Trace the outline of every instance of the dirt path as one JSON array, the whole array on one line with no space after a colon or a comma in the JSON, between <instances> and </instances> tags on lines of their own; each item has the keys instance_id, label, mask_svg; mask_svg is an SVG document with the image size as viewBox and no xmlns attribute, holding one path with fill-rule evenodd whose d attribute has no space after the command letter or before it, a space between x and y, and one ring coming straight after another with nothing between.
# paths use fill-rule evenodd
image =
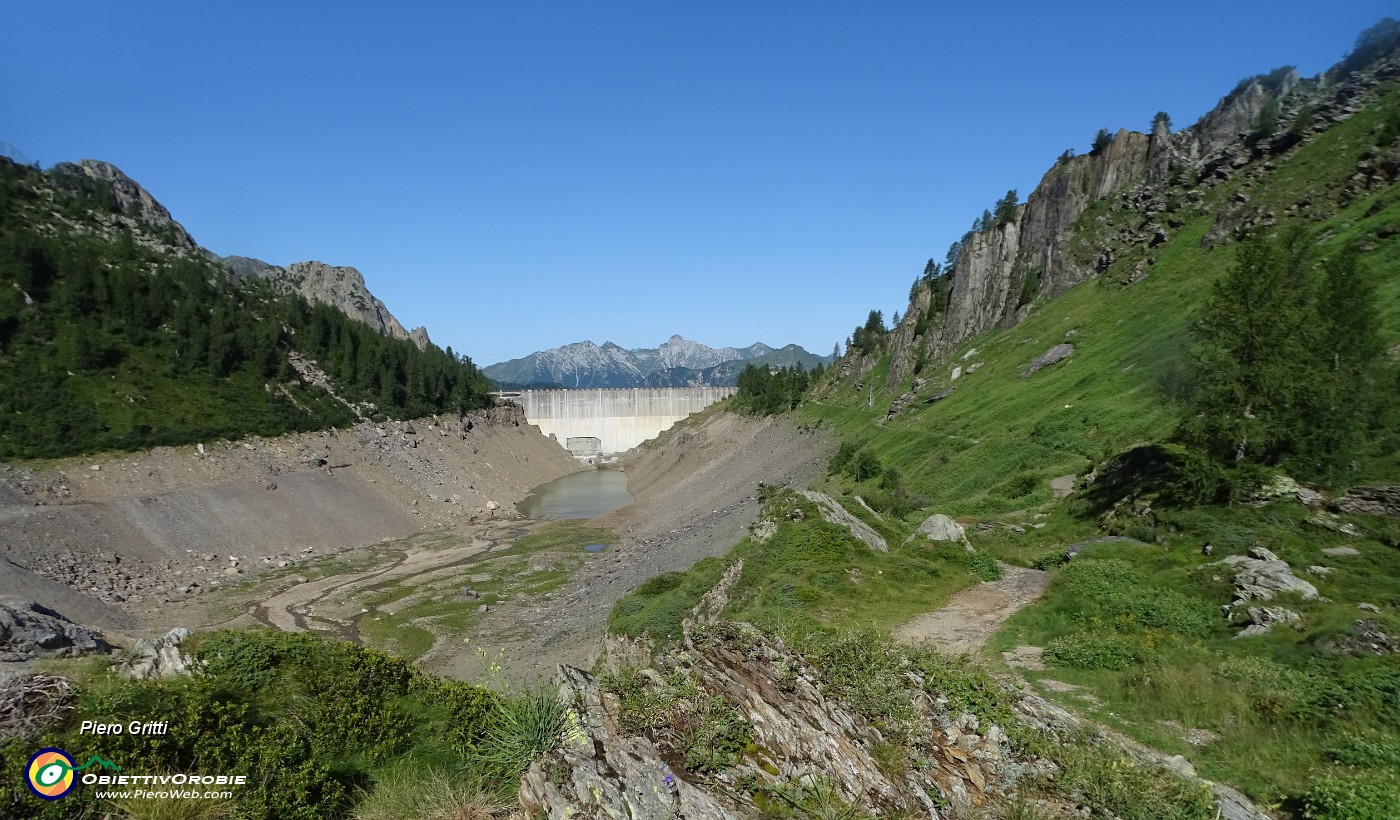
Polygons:
<instances>
[{"instance_id":1,"label":"dirt path","mask_svg":"<svg viewBox=\"0 0 1400 820\"><path fill-rule=\"evenodd\" d=\"M1018 610L1038 599L1044 592L1049 582L1049 572L1013 566L1002 563L1002 579L991 582L984 582L960 591L942 608L919 616L893 631L894 637L901 642L912 645L927 644L947 654L961 654L974 652L982 647L1002 623Z\"/></svg>"}]
</instances>

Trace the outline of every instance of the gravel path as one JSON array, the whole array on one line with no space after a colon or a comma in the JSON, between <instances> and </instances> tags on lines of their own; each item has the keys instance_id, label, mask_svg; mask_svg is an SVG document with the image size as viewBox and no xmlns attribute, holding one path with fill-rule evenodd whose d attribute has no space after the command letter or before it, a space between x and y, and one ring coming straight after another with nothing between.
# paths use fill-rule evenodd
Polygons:
<instances>
[{"instance_id":1,"label":"gravel path","mask_svg":"<svg viewBox=\"0 0 1400 820\"><path fill-rule=\"evenodd\" d=\"M963 654L978 651L991 636L1012 614L1038 599L1044 592L1049 582L1049 572L1001 564L1003 577L996 581L980 583L956 593L944 607L917 617L894 631L894 638L911 645L928 644L947 654Z\"/></svg>"}]
</instances>

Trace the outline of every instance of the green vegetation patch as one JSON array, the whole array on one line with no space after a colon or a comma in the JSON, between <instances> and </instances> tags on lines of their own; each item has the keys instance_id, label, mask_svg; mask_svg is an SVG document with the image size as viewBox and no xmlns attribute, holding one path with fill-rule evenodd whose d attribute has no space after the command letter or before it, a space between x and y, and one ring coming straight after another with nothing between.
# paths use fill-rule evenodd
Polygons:
<instances>
[{"instance_id":1,"label":"green vegetation patch","mask_svg":"<svg viewBox=\"0 0 1400 820\"><path fill-rule=\"evenodd\" d=\"M184 773L249 775L247 784L236 789L231 816L272 820L348 817L357 805L406 767L467 783L496 783L497 798L509 798L518 783L518 761L498 764L485 754L505 726L501 716L513 700L465 683L424 675L403 661L357 646L301 634L223 631L201 638L194 651L205 668L192 677L160 681L130 681L106 672L89 672L80 682L75 710L37 740L0 740L0 808L9 816L65 818L102 812L94 787L81 786L63 801L41 804L29 796L21 778L25 762L34 749L55 745L83 758L98 754L132 774ZM78 733L81 722L169 721L169 732L162 735L95 735Z\"/></svg>"},{"instance_id":2,"label":"green vegetation patch","mask_svg":"<svg viewBox=\"0 0 1400 820\"><path fill-rule=\"evenodd\" d=\"M609 627L612 632L635 636L645 633L662 642L679 639L681 620L718 581L728 564L743 559L743 570L732 590L724 616L790 635L800 629L819 631L844 627L891 627L942 604L954 592L989 570L957 544L926 545L920 538L903 543L913 525L883 526L891 547L887 554L872 550L843 527L824 521L813 503L791 491L765 492L762 519L772 522L773 533L764 539L745 538L724 559L706 558L687 571L668 573L649 580L620 600L610 614Z\"/></svg>"}]
</instances>

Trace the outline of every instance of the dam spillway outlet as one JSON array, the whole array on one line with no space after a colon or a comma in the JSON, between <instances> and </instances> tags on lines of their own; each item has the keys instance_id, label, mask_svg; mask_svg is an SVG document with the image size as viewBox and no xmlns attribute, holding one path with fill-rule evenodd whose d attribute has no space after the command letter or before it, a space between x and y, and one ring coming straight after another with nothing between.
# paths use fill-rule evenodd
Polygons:
<instances>
[{"instance_id":1,"label":"dam spillway outlet","mask_svg":"<svg viewBox=\"0 0 1400 820\"><path fill-rule=\"evenodd\" d=\"M553 438L578 458L587 459L622 453L658 435L679 421L738 391L736 387L690 387L686 388L637 388L524 390L502 398L522 406L528 423L538 426L545 435Z\"/></svg>"}]
</instances>

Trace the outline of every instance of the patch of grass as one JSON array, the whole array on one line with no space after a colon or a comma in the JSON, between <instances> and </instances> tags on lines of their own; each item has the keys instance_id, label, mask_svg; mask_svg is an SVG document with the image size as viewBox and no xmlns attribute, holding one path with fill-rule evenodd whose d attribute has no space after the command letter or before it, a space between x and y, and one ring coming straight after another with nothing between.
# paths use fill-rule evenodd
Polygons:
<instances>
[{"instance_id":1,"label":"patch of grass","mask_svg":"<svg viewBox=\"0 0 1400 820\"><path fill-rule=\"evenodd\" d=\"M107 670L91 671L78 681L76 710L33 742L0 741L0 794L17 795L26 789L17 779L35 743L100 755L133 772L248 773L250 783L236 789L228 817L297 820L346 815L375 788L381 774L397 767L439 767L455 759L460 774L465 751L495 729L497 696L478 687L424 675L401 660L354 645L299 633L222 631L201 637L189 647L205 664L203 673L193 677L154 681L130 681ZM97 814L97 790L82 788L59 803L23 806L24 816L56 819ZM217 803L151 800L148 806L121 806L137 817L219 817L223 806ZM83 735L78 731L81 720L121 723L157 718L171 721L172 731L166 735ZM520 771L478 768L477 772L514 788ZM209 814L162 813L177 803L207 808Z\"/></svg>"},{"instance_id":2,"label":"patch of grass","mask_svg":"<svg viewBox=\"0 0 1400 820\"><path fill-rule=\"evenodd\" d=\"M1099 810L1127 820L1211 820L1217 816L1217 806L1207 786L1192 784L1159 768L1138 763L1109 746L1096 744L1087 738L1076 743L1056 744L1051 755L1063 770L1057 776L1056 789Z\"/></svg>"},{"instance_id":3,"label":"patch of grass","mask_svg":"<svg viewBox=\"0 0 1400 820\"><path fill-rule=\"evenodd\" d=\"M402 765L393 766L378 776L372 789L366 792L356 806L353 815L354 820L492 820L509 808L510 802L470 772L453 772L432 768L425 769L415 761L407 761Z\"/></svg>"}]
</instances>

